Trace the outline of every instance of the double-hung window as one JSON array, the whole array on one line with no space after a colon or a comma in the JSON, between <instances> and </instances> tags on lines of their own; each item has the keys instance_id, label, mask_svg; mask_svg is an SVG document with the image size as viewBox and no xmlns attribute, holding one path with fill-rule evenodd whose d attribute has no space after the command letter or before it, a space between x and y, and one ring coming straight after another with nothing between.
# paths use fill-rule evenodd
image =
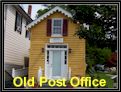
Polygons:
<instances>
[{"instance_id":1,"label":"double-hung window","mask_svg":"<svg viewBox=\"0 0 121 92\"><path fill-rule=\"evenodd\" d=\"M62 35L63 25L62 27L63 23L63 19L61 18L56 18L52 19L52 36L62 36Z\"/></svg>"},{"instance_id":2,"label":"double-hung window","mask_svg":"<svg viewBox=\"0 0 121 92\"><path fill-rule=\"evenodd\" d=\"M17 12L16 11L16 16L15 27L15 31L19 32L21 35L22 29L22 16Z\"/></svg>"}]
</instances>

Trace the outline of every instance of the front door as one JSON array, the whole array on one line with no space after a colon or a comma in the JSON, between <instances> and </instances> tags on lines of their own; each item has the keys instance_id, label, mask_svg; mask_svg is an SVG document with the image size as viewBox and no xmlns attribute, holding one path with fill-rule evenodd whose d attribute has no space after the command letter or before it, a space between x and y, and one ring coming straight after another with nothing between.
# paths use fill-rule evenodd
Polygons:
<instances>
[{"instance_id":1,"label":"front door","mask_svg":"<svg viewBox=\"0 0 121 92\"><path fill-rule=\"evenodd\" d=\"M61 47L61 49L57 48L53 49L48 49L47 52L46 58L47 56L46 63L47 61L45 68L45 74L47 78L51 79L55 79L66 78L67 76L68 69L67 64L67 50L66 49L62 49Z\"/></svg>"},{"instance_id":2,"label":"front door","mask_svg":"<svg viewBox=\"0 0 121 92\"><path fill-rule=\"evenodd\" d=\"M52 74L50 75L54 78L60 78L62 74L61 71L62 73L61 69L63 68L63 62L62 51L57 50L53 50L55 51L52 51L52 55L51 66L52 71L51 72Z\"/></svg>"}]
</instances>

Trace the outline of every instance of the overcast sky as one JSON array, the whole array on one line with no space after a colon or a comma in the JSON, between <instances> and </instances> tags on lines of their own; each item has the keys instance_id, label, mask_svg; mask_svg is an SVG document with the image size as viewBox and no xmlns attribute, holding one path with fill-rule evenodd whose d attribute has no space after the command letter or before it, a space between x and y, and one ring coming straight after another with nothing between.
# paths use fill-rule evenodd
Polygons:
<instances>
[{"instance_id":1,"label":"overcast sky","mask_svg":"<svg viewBox=\"0 0 121 92\"><path fill-rule=\"evenodd\" d=\"M31 4L32 6L32 11L31 18L34 20L38 10L40 9L44 9L46 7L42 4ZM28 5L30 4L22 4L23 7L26 12L28 12Z\"/></svg>"}]
</instances>

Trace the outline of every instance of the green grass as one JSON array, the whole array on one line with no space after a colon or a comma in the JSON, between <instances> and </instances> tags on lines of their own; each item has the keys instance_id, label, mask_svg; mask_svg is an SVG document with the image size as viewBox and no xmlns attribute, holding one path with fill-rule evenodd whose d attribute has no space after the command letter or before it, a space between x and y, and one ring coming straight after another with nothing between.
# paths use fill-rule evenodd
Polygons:
<instances>
[{"instance_id":1,"label":"green grass","mask_svg":"<svg viewBox=\"0 0 121 92\"><path fill-rule=\"evenodd\" d=\"M112 74L113 73L109 73L99 72L94 72L93 76L92 78L87 72L86 77L91 77L91 80L92 79L96 79L100 80L101 79L105 79L106 81L106 86L103 88L113 88L114 79L113 81L110 77L111 76L106 75L108 74Z\"/></svg>"},{"instance_id":2,"label":"green grass","mask_svg":"<svg viewBox=\"0 0 121 92\"><path fill-rule=\"evenodd\" d=\"M113 88L113 86L114 80L113 80L107 75L105 74L107 73L101 72L96 72L94 75L93 79L105 79L106 81L106 87L104 88Z\"/></svg>"}]
</instances>

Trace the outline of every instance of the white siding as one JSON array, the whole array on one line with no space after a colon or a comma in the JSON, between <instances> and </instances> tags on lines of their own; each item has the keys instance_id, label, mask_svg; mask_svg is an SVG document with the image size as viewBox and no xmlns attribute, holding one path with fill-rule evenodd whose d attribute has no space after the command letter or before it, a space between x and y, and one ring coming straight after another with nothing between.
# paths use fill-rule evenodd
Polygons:
<instances>
[{"instance_id":1,"label":"white siding","mask_svg":"<svg viewBox=\"0 0 121 92\"><path fill-rule=\"evenodd\" d=\"M27 57L29 56L29 52L30 42L28 38L25 38L25 33L26 33L25 29L26 21L24 17L22 20L22 33L20 34L16 31L14 30L15 24L15 16L16 12L15 8L10 5L9 5L7 9L7 13L6 28L4 40L4 62L8 64L23 65L24 63L24 57L27 56Z\"/></svg>"}]
</instances>

